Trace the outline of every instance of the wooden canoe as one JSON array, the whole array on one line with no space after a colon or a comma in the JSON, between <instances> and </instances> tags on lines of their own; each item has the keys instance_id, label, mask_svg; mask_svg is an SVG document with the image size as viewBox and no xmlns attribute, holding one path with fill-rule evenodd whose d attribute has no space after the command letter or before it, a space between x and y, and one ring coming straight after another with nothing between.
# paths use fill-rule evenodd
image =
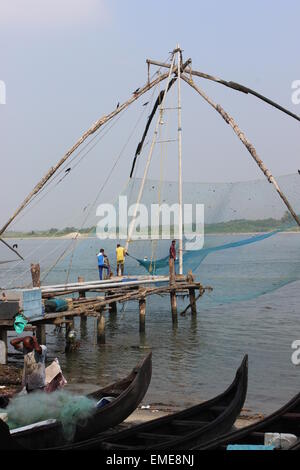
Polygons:
<instances>
[{"instance_id":1,"label":"wooden canoe","mask_svg":"<svg viewBox=\"0 0 300 470\"><path fill-rule=\"evenodd\" d=\"M132 451L139 450L174 449L178 450L189 449L193 446L204 443L225 433L231 428L242 408L246 397L248 377L248 358L245 356L232 384L224 393L208 401L189 408L177 413L135 426L130 429L104 436L98 436L87 441L65 447L66 450L86 450L90 449L107 450L128 450Z\"/></svg>"},{"instance_id":2,"label":"wooden canoe","mask_svg":"<svg viewBox=\"0 0 300 470\"><path fill-rule=\"evenodd\" d=\"M194 449L205 450L225 450L229 444L250 445L263 445L264 441L265 433L283 433L292 434L300 438L300 393L291 399L288 403L278 410L262 420L251 425L227 434L210 441L204 445L194 447ZM294 449L300 448L300 439L299 442L290 447Z\"/></svg>"},{"instance_id":3,"label":"wooden canoe","mask_svg":"<svg viewBox=\"0 0 300 470\"><path fill-rule=\"evenodd\" d=\"M149 353L132 371L127 377L95 392L87 396L89 397L98 400L106 396L114 397L113 401L98 409L88 418L81 422L78 421L73 442L83 441L103 432L109 428L117 425L126 419L137 407L143 398L148 388L151 379L152 369L152 353ZM60 446L66 442L63 436L61 423L55 420L49 420L44 422L17 429L10 432L11 440L11 445L16 447L20 446L28 449L42 449ZM0 428L0 449L2 449L2 432L4 437L5 447L7 444L7 431L5 434Z\"/></svg>"}]
</instances>

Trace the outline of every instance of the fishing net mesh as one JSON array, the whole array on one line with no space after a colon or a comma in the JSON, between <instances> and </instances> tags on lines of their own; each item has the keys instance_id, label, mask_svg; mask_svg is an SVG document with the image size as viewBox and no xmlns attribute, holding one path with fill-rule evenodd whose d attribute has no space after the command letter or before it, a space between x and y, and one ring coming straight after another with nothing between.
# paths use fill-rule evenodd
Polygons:
<instances>
[{"instance_id":1,"label":"fishing net mesh","mask_svg":"<svg viewBox=\"0 0 300 470\"><path fill-rule=\"evenodd\" d=\"M83 420L89 417L95 409L96 401L84 396L76 395L61 390L51 393L41 393L37 392L30 394L17 396L11 400L7 408L0 411L8 414L8 425L10 429L17 428L48 419L56 419L61 422L64 436L67 440L72 440L76 428L76 424L79 420Z\"/></svg>"},{"instance_id":2,"label":"fishing net mesh","mask_svg":"<svg viewBox=\"0 0 300 470\"><path fill-rule=\"evenodd\" d=\"M183 183L183 199L185 204L202 204L204 208L204 232L203 245L198 249L196 244L186 250L187 242L201 230L201 225L197 221L193 212L193 223L184 227L185 234L184 243L183 264L184 274L192 269L202 283L214 287L209 299L221 302L228 302L236 300L246 300L271 291L300 278L300 235L297 225L273 186L266 180L229 183ZM177 237L171 232L169 239L151 240L139 239L140 233L147 233L147 227L142 227L138 219L128 251L144 269L153 274L168 274L168 251L171 239ZM145 184L141 203L151 212L151 204L159 203L171 205L178 202L178 182L149 180ZM300 214L300 177L298 173L277 178L279 185L297 214ZM141 182L139 178L131 180L123 194L128 200L128 204L134 204L137 199ZM160 230L160 237L164 232L163 222L160 218L160 226L153 231Z\"/></svg>"}]
</instances>

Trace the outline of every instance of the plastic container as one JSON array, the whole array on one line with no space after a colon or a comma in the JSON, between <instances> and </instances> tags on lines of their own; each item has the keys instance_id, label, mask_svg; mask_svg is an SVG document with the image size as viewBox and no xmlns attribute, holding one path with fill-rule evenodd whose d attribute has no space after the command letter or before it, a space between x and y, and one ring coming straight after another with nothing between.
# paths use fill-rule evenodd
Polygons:
<instances>
[{"instance_id":1,"label":"plastic container","mask_svg":"<svg viewBox=\"0 0 300 470\"><path fill-rule=\"evenodd\" d=\"M99 400L96 405L96 408L101 408L105 406L111 402L116 398L112 397L107 396L109 397L104 397Z\"/></svg>"},{"instance_id":2,"label":"plastic container","mask_svg":"<svg viewBox=\"0 0 300 470\"><path fill-rule=\"evenodd\" d=\"M264 441L265 445L272 445L277 449L281 449L285 450L287 449L298 440L296 436L292 434L282 433L265 433Z\"/></svg>"},{"instance_id":3,"label":"plastic container","mask_svg":"<svg viewBox=\"0 0 300 470\"><path fill-rule=\"evenodd\" d=\"M20 301L16 300L14 301L0 302L0 319L6 320L10 320L14 318L15 316L19 311L19 302Z\"/></svg>"},{"instance_id":4,"label":"plastic container","mask_svg":"<svg viewBox=\"0 0 300 470\"><path fill-rule=\"evenodd\" d=\"M42 301L42 294L40 288L34 288L30 289L21 289L10 291L5 291L8 300L11 301L11 300L18 301L20 307L23 311L24 315L30 320L31 319L39 318L43 316Z\"/></svg>"},{"instance_id":5,"label":"plastic container","mask_svg":"<svg viewBox=\"0 0 300 470\"><path fill-rule=\"evenodd\" d=\"M6 364L7 360L7 356L6 345L4 341L0 340L0 364Z\"/></svg>"},{"instance_id":6,"label":"plastic container","mask_svg":"<svg viewBox=\"0 0 300 470\"><path fill-rule=\"evenodd\" d=\"M68 301L64 299L55 298L51 298L53 299L45 300L45 308L46 312L60 312L68 310L69 306Z\"/></svg>"}]
</instances>

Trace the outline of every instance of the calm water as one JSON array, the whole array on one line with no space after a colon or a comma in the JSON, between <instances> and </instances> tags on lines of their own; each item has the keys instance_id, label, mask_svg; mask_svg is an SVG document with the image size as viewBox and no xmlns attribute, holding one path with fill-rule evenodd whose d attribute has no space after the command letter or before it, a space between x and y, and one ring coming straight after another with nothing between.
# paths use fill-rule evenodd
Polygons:
<instances>
[{"instance_id":1,"label":"calm water","mask_svg":"<svg viewBox=\"0 0 300 470\"><path fill-rule=\"evenodd\" d=\"M273 292L248 301L220 304L202 300L198 301L198 316L193 320L189 313L184 317L179 315L177 329L172 327L169 299L159 297L148 300L146 318L146 335L140 335L138 329L138 313L137 304L131 303L124 308L118 305L118 313L115 318L107 316L106 345L97 345L95 339L95 322L93 318L88 319L86 328L81 329L78 319L75 325L81 345L78 351L70 355L64 353L64 331L55 334L53 326L47 327L49 358L58 357L70 386L75 390L86 391L97 385L103 385L123 376L151 349L153 353L153 376L144 403L161 403L177 405L181 407L209 398L225 389L232 380L235 372L245 353L249 353L249 383L246 407L252 411L267 412L274 410L300 391L300 368L291 363L291 343L300 337L299 317L300 283L294 282ZM40 261L42 270L71 242L67 240L24 240L18 242L22 253L26 253L27 263L0 265L0 286L21 285L30 280L29 274L25 272L30 261ZM82 274L87 279L97 279L95 256L100 241L91 239L83 242L74 256L72 268L69 275L70 282ZM287 266L295 261L295 254L298 250L299 236L282 236L275 242L281 246L276 262L277 277L281 275L278 266ZM69 266L69 257L49 277L44 283L65 282ZM266 263L271 254L263 249L266 260L260 264L255 264L256 276L266 275ZM127 259L127 270L130 274L143 272L132 259ZM230 275L230 263L227 262L226 277L231 279L228 288L234 283L235 264ZM248 268L252 258L251 252L241 251ZM178 310L182 311L187 304L187 298L178 301ZM114 245L110 241L105 247L108 253L113 253ZM207 271L210 276L214 260L207 262ZM254 281L250 275L247 281L250 290ZM205 269L203 274L199 271L199 279L205 278ZM15 356L10 358L17 361Z\"/></svg>"}]
</instances>

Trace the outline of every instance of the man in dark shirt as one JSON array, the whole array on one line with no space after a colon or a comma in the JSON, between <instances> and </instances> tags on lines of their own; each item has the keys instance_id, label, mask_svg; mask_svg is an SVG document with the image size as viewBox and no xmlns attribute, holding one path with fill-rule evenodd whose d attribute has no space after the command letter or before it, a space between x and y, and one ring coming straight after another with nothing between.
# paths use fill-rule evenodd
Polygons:
<instances>
[{"instance_id":1,"label":"man in dark shirt","mask_svg":"<svg viewBox=\"0 0 300 470\"><path fill-rule=\"evenodd\" d=\"M174 264L175 263L176 257L176 240L172 240L171 246L170 247L169 254L170 258L174 260Z\"/></svg>"}]
</instances>

